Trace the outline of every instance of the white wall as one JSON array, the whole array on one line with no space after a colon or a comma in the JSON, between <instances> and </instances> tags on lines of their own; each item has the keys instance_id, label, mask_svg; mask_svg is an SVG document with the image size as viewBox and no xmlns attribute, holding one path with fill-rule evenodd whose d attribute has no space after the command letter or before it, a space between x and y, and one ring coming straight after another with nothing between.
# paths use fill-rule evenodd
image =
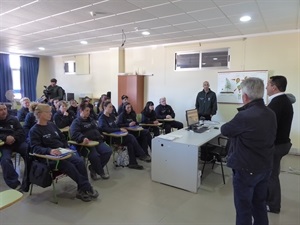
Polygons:
<instances>
[{"instance_id":1,"label":"white wall","mask_svg":"<svg viewBox=\"0 0 300 225\"><path fill-rule=\"evenodd\" d=\"M139 73L152 74L155 76L147 76L145 80L145 97L144 102L152 100L156 105L160 97L165 96L168 102L175 110L177 119L185 123L185 109L194 108L195 100L197 93L202 90L202 84L206 79L210 82L212 90L217 90L217 73L220 69L193 71L174 71L174 60L175 52L179 51L196 50L204 50L230 47L231 60L231 71L250 70L269 70L269 75L282 74L286 76L288 80L287 92L293 93L297 97L297 102L293 105L294 109L294 117L291 135L293 146L300 154L300 126L299 115L300 87L299 76L300 66L299 46L300 42L299 33L294 33L290 34L280 34L269 36L254 37L243 39L211 42L165 46L134 48L125 49L125 72L133 72L138 71ZM92 92L94 97L100 97L101 94L112 90L112 100L115 105L117 104L117 77L119 65L118 56L119 52L118 49L111 49L108 51L96 53L91 53L91 75L63 75L63 62L62 57L54 57L50 67L51 74L47 79L55 76L58 80L58 84L64 87L67 92L75 92L77 96L83 92ZM240 106L236 104L218 104L218 110L217 115L213 117L213 120L226 121L230 120L236 113L236 108Z\"/></svg>"}]
</instances>

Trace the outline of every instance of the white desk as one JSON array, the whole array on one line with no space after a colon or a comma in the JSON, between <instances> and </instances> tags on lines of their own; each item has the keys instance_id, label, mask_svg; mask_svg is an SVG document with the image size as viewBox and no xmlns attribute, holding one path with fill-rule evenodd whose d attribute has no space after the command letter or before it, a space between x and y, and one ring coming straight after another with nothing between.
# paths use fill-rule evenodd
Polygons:
<instances>
[{"instance_id":1,"label":"white desk","mask_svg":"<svg viewBox=\"0 0 300 225\"><path fill-rule=\"evenodd\" d=\"M168 134L165 136L181 136L172 141L163 139L158 136L152 140L152 161L151 172L152 180L158 182L176 187L196 193L198 189L198 160L199 156L198 154L200 146L212 140L220 135L220 128L223 123L212 126L208 131L201 133L195 133L192 131L188 131L184 128ZM214 127L219 127L219 129L214 129Z\"/></svg>"}]
</instances>

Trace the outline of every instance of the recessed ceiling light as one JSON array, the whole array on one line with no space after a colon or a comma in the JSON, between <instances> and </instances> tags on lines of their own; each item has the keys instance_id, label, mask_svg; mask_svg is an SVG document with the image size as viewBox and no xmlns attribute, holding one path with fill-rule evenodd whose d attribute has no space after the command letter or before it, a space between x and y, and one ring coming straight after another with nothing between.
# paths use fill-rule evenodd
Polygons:
<instances>
[{"instance_id":1,"label":"recessed ceiling light","mask_svg":"<svg viewBox=\"0 0 300 225\"><path fill-rule=\"evenodd\" d=\"M213 58L214 61L218 60L218 58L214 57L216 58Z\"/></svg>"},{"instance_id":2,"label":"recessed ceiling light","mask_svg":"<svg viewBox=\"0 0 300 225\"><path fill-rule=\"evenodd\" d=\"M251 17L249 16L242 16L240 19L241 22L246 22L251 20Z\"/></svg>"},{"instance_id":3,"label":"recessed ceiling light","mask_svg":"<svg viewBox=\"0 0 300 225\"><path fill-rule=\"evenodd\" d=\"M88 44L88 42L86 41L81 41L80 43L84 45Z\"/></svg>"},{"instance_id":4,"label":"recessed ceiling light","mask_svg":"<svg viewBox=\"0 0 300 225\"><path fill-rule=\"evenodd\" d=\"M44 50L46 49L43 47L39 47L38 49L43 51Z\"/></svg>"},{"instance_id":5,"label":"recessed ceiling light","mask_svg":"<svg viewBox=\"0 0 300 225\"><path fill-rule=\"evenodd\" d=\"M143 30L142 35L146 36L150 35L150 32L148 31L144 31Z\"/></svg>"}]
</instances>

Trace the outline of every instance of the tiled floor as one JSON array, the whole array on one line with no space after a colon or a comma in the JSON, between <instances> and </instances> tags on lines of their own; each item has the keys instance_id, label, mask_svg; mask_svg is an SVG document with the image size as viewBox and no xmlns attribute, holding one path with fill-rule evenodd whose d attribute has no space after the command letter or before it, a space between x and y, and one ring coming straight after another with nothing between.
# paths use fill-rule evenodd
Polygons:
<instances>
[{"instance_id":1,"label":"tiled floor","mask_svg":"<svg viewBox=\"0 0 300 225\"><path fill-rule=\"evenodd\" d=\"M226 185L224 185L218 168L214 171L207 170L201 186L197 194L192 193L150 181L150 164L142 163L147 168L143 171L131 170L127 168L120 168L114 169L110 162L110 180L92 181L93 186L101 193L101 198L92 202L86 203L75 198L76 187L73 181L68 178L61 179L57 184L59 201L57 205L51 202L52 196L52 191L51 187L44 189L34 186L34 193L30 197L27 192L21 201L0 212L0 225L46 225L55 224L64 225L68 224L83 225L103 224L110 225L124 224L137 225L203 225L233 225L235 221L235 212L233 201L230 169L226 169ZM275 214L269 214L270 225L300 225L300 175L287 172L281 172L282 190L282 211L279 215ZM285 157L282 163L282 171L289 171L289 167L300 171L300 156L290 156ZM0 190L8 189L0 177Z\"/></svg>"}]
</instances>

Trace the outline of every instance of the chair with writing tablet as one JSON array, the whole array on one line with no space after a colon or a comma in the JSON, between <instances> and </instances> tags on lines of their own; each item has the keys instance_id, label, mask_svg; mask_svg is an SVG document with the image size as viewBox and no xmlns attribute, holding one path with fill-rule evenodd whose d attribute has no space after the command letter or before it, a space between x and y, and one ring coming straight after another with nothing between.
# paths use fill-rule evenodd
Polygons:
<instances>
[{"instance_id":1,"label":"chair with writing tablet","mask_svg":"<svg viewBox=\"0 0 300 225\"><path fill-rule=\"evenodd\" d=\"M112 133L102 132L102 133L106 138L107 142L110 146L112 148L113 154L112 153L113 159L113 163L117 168L116 153L118 152L119 148L121 148L123 147L122 142L123 144L123 137L127 135L129 133L127 132L117 131ZM119 139L118 143L116 143L113 141L117 139Z\"/></svg>"},{"instance_id":2,"label":"chair with writing tablet","mask_svg":"<svg viewBox=\"0 0 300 225\"><path fill-rule=\"evenodd\" d=\"M0 210L2 210L14 204L22 199L23 195L22 193L16 190L11 189L9 190L1 191L0 194Z\"/></svg>"},{"instance_id":3,"label":"chair with writing tablet","mask_svg":"<svg viewBox=\"0 0 300 225\"><path fill-rule=\"evenodd\" d=\"M46 165L48 166L50 175L52 179L52 183L50 185L52 184L53 196L53 201L55 204L59 204L58 203L56 192L56 188L55 183L57 183L58 179L62 177L66 176L66 175L58 170L58 166L61 160L63 160L67 159L71 157L74 151L70 150L66 153L63 152L62 156L43 155L32 153L30 153L30 156L34 158L33 160L39 160L37 161L44 160L46 161ZM53 161L55 162L55 167L54 169L50 169L50 162ZM29 195L32 195L33 187L34 184L32 182L30 186L30 191ZM61 152L64 149L60 149Z\"/></svg>"}]
</instances>

